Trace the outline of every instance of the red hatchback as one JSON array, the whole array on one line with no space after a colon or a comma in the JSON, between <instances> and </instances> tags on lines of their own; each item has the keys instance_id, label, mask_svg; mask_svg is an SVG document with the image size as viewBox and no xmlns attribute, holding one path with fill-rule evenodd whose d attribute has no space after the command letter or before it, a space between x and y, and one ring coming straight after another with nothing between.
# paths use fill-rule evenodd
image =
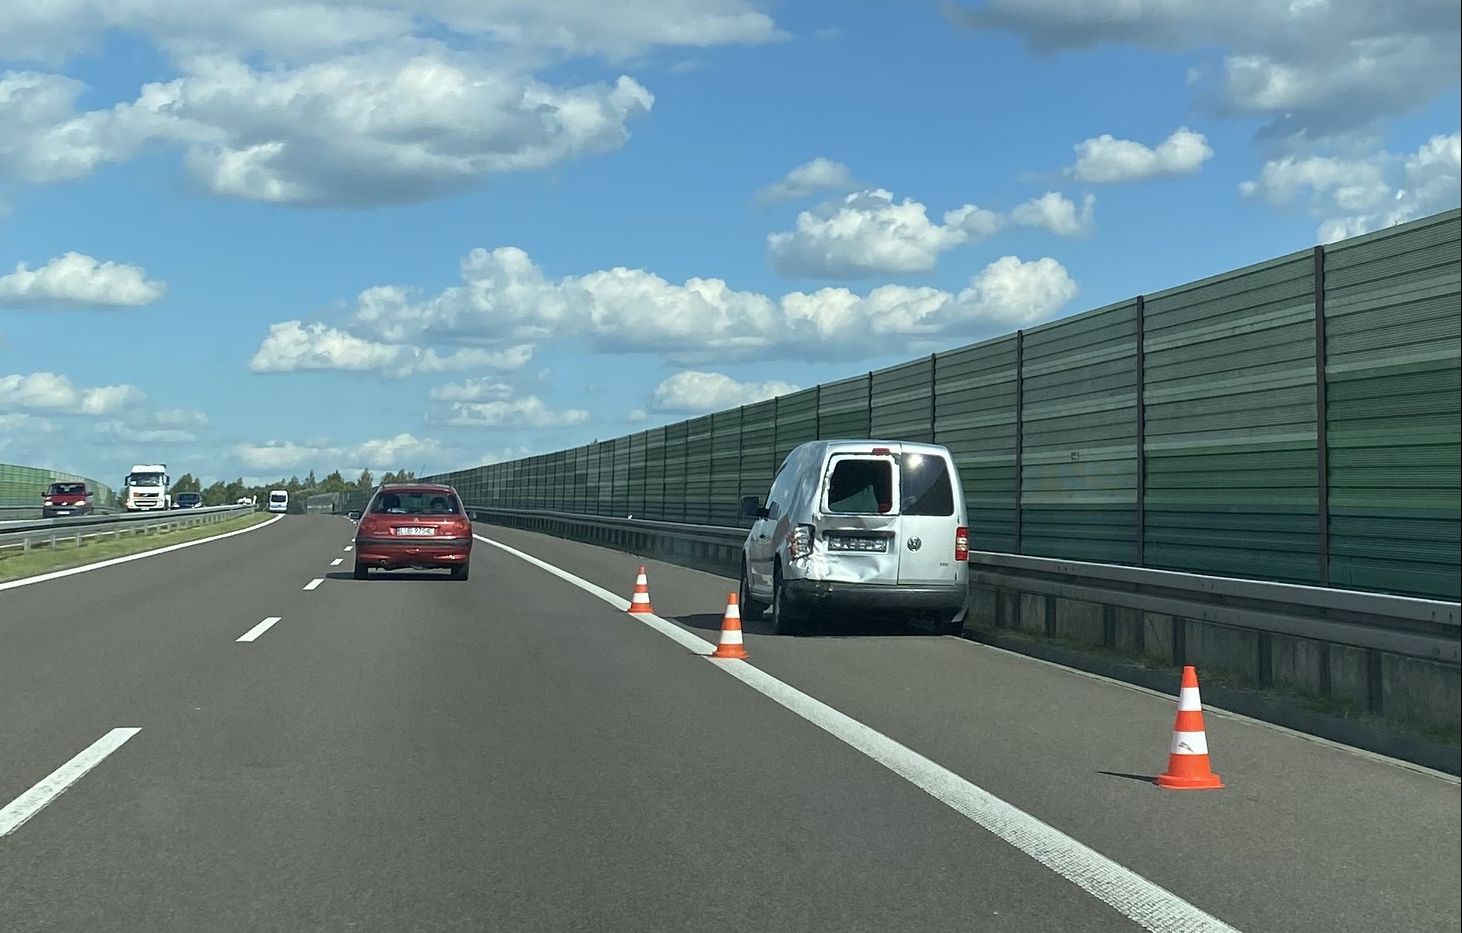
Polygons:
<instances>
[{"instance_id":1,"label":"red hatchback","mask_svg":"<svg viewBox=\"0 0 1462 933\"><path fill-rule=\"evenodd\" d=\"M378 488L361 516L354 541L354 579L365 580L372 569L431 568L450 568L452 579L467 580L473 541L471 522L456 491L449 486L429 484L392 484Z\"/></svg>"}]
</instances>

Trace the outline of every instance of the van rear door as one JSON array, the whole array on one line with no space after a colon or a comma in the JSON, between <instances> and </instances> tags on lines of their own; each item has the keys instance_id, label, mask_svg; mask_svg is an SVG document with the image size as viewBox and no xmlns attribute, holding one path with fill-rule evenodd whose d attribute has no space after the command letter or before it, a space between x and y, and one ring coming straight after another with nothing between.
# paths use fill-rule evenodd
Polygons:
<instances>
[{"instance_id":1,"label":"van rear door","mask_svg":"<svg viewBox=\"0 0 1462 933\"><path fill-rule=\"evenodd\" d=\"M836 453L829 460L820 488L818 531L826 558L825 576L828 580L895 585L899 578L900 544L897 532L899 519L897 513L899 476L896 459L891 451L864 453Z\"/></svg>"},{"instance_id":2,"label":"van rear door","mask_svg":"<svg viewBox=\"0 0 1462 933\"><path fill-rule=\"evenodd\" d=\"M945 457L939 454L904 451L899 459L901 548L899 561L898 582L902 584L936 584L957 582L955 554L955 537L959 522L950 467Z\"/></svg>"}]
</instances>

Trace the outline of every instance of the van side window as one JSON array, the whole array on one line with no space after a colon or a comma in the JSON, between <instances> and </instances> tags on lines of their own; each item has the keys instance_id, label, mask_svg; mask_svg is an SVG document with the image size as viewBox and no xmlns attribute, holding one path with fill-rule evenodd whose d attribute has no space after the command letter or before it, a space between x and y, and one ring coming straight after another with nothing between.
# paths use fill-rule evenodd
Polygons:
<instances>
[{"instance_id":1,"label":"van side window","mask_svg":"<svg viewBox=\"0 0 1462 933\"><path fill-rule=\"evenodd\" d=\"M901 513L907 515L932 516L951 516L954 512L954 502L947 464L944 457L917 453L905 453L900 459Z\"/></svg>"},{"instance_id":2,"label":"van side window","mask_svg":"<svg viewBox=\"0 0 1462 933\"><path fill-rule=\"evenodd\" d=\"M849 514L886 514L892 511L892 464L886 460L844 458L836 462L829 480L827 498L829 512Z\"/></svg>"}]
</instances>

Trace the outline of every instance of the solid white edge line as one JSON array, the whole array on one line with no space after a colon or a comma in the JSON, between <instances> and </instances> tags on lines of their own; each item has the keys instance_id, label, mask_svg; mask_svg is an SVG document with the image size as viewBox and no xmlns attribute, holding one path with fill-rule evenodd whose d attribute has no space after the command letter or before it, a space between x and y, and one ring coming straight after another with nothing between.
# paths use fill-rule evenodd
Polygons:
<instances>
[{"instance_id":1,"label":"solid white edge line","mask_svg":"<svg viewBox=\"0 0 1462 933\"><path fill-rule=\"evenodd\" d=\"M138 733L139 728L114 728L14 800L0 811L0 838L8 835L30 819L94 767Z\"/></svg>"},{"instance_id":2,"label":"solid white edge line","mask_svg":"<svg viewBox=\"0 0 1462 933\"><path fill-rule=\"evenodd\" d=\"M332 560L330 566L338 566L343 563L343 558L337 558Z\"/></svg>"},{"instance_id":3,"label":"solid white edge line","mask_svg":"<svg viewBox=\"0 0 1462 933\"><path fill-rule=\"evenodd\" d=\"M1236 929L1151 881L907 747L743 661L714 659L712 663L758 692L869 757L1153 933L1237 933ZM474 538L524 560L600 598L621 611L628 609L629 602L556 566L479 534ZM656 615L624 614L653 628L699 654L710 654L711 644Z\"/></svg>"},{"instance_id":4,"label":"solid white edge line","mask_svg":"<svg viewBox=\"0 0 1462 933\"><path fill-rule=\"evenodd\" d=\"M36 584L163 554L256 531L279 521L284 516L276 516L258 524L213 536L175 544L147 551L136 553L11 581L0 583L0 591Z\"/></svg>"},{"instance_id":5,"label":"solid white edge line","mask_svg":"<svg viewBox=\"0 0 1462 933\"><path fill-rule=\"evenodd\" d=\"M306 591L311 591L317 588L324 582L324 578L315 578L308 583L302 588Z\"/></svg>"},{"instance_id":6,"label":"solid white edge line","mask_svg":"<svg viewBox=\"0 0 1462 933\"><path fill-rule=\"evenodd\" d=\"M274 625L281 621L281 617L267 617L243 635L236 639L236 642L252 642L262 635Z\"/></svg>"}]
</instances>

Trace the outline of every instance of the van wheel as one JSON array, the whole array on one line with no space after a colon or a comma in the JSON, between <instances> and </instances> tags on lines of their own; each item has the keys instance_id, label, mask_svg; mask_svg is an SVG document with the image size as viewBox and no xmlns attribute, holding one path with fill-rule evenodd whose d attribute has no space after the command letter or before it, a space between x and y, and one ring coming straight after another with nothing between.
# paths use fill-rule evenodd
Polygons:
<instances>
[{"instance_id":1,"label":"van wheel","mask_svg":"<svg viewBox=\"0 0 1462 933\"><path fill-rule=\"evenodd\" d=\"M771 607L772 619L772 628L775 635L785 636L798 634L802 628L802 621L797 615L785 602L785 587L779 567L774 570L773 599Z\"/></svg>"},{"instance_id":2,"label":"van wheel","mask_svg":"<svg viewBox=\"0 0 1462 933\"><path fill-rule=\"evenodd\" d=\"M962 635L965 627L965 621L962 617L956 621L952 619L944 617L936 617L934 621L934 630L936 634L943 635L952 635L957 636Z\"/></svg>"},{"instance_id":3,"label":"van wheel","mask_svg":"<svg viewBox=\"0 0 1462 933\"><path fill-rule=\"evenodd\" d=\"M768 607L764 604L753 599L750 589L748 569L744 559L741 565L740 590L738 595L741 616L746 619L753 620L760 620Z\"/></svg>"},{"instance_id":4,"label":"van wheel","mask_svg":"<svg viewBox=\"0 0 1462 933\"><path fill-rule=\"evenodd\" d=\"M364 580L368 579L369 573L369 567L356 559L354 566L353 575L354 580Z\"/></svg>"}]
</instances>

